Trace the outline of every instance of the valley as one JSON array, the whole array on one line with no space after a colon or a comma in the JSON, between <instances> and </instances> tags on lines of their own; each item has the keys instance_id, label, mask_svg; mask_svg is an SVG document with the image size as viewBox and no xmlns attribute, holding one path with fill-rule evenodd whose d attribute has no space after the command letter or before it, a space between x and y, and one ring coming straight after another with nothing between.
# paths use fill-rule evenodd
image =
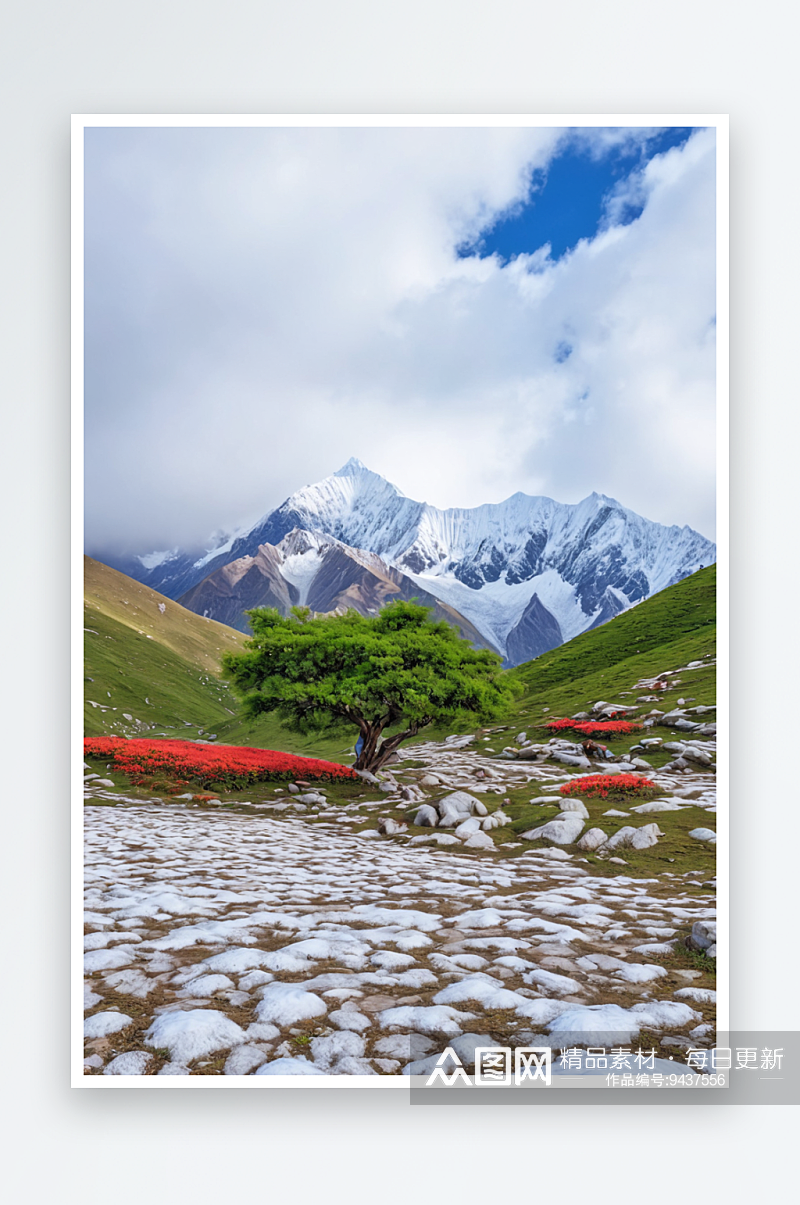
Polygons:
<instances>
[{"instance_id":1,"label":"valley","mask_svg":"<svg viewBox=\"0 0 800 1205\"><path fill-rule=\"evenodd\" d=\"M505 722L473 731L426 731L400 747L398 759L375 778L325 784L259 783L242 790L184 792L184 799L146 791L96 758L86 761L85 1069L86 1075L427 1075L448 1043L469 1068L477 1045L641 1045L670 1068L692 1048L713 1045L716 1016L715 570L711 566L510 673L519 691ZM201 618L110 570L90 568L87 670L94 702L106 691L104 709L88 706L96 735L167 736L271 747L352 765L348 743L292 735L269 717L247 731L214 670L214 659L242 635ZM583 715L597 722L622 713L644 726L608 741L613 759L586 759L579 734L545 727L555 717ZM561 791L589 773L623 776L644 773L655 786L653 799Z\"/></svg>"}]
</instances>

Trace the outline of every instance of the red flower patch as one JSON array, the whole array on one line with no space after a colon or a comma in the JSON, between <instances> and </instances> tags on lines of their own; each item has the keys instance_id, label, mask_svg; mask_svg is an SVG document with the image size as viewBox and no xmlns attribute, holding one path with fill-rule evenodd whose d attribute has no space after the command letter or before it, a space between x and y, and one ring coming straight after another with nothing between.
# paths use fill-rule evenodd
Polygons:
<instances>
[{"instance_id":1,"label":"red flower patch","mask_svg":"<svg viewBox=\"0 0 800 1205\"><path fill-rule=\"evenodd\" d=\"M659 791L658 785L643 776L629 774L609 775L596 774L574 779L560 787L560 793L565 796L584 795L591 797L607 798L611 794L642 794Z\"/></svg>"},{"instance_id":2,"label":"red flower patch","mask_svg":"<svg viewBox=\"0 0 800 1205\"><path fill-rule=\"evenodd\" d=\"M196 782L207 789L219 783L230 789L241 789L255 782L303 778L309 780L329 780L354 779L358 777L350 768L321 760L300 757L286 753L249 747L200 745L180 740L125 739L114 737L84 739L84 755L108 759L136 785L148 786L156 780L165 780L174 787L186 786L188 782Z\"/></svg>"},{"instance_id":3,"label":"red flower patch","mask_svg":"<svg viewBox=\"0 0 800 1205\"><path fill-rule=\"evenodd\" d=\"M642 729L643 725L635 722L623 720L593 721L578 721L567 719L560 719L547 722L546 727L552 731L572 730L588 737L598 735L625 735Z\"/></svg>"}]
</instances>

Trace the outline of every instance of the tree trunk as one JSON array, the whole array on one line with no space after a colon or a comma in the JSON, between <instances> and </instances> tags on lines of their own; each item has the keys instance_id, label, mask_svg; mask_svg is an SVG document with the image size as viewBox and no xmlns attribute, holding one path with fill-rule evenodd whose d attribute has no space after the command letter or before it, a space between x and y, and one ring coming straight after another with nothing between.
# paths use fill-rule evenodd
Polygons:
<instances>
[{"instance_id":1,"label":"tree trunk","mask_svg":"<svg viewBox=\"0 0 800 1205\"><path fill-rule=\"evenodd\" d=\"M365 770L375 774L383 767L402 742L412 736L416 735L422 725L414 724L401 733L382 741L379 748L377 744L383 725L375 731L371 731L369 740L365 737L365 743L360 756L355 764L356 769Z\"/></svg>"}]
</instances>

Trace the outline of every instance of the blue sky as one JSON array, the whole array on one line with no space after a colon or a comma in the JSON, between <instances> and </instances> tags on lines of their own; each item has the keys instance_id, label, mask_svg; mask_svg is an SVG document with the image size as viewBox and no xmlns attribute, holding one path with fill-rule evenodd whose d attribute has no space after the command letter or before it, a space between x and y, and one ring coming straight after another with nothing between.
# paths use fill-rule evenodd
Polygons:
<instances>
[{"instance_id":1,"label":"blue sky","mask_svg":"<svg viewBox=\"0 0 800 1205\"><path fill-rule=\"evenodd\" d=\"M584 138L568 138L559 152L546 166L533 171L529 190L524 199L513 205L508 213L498 215L478 236L457 248L459 255L465 257L476 254L484 257L496 254L504 263L520 254L531 254L549 243L551 259L557 260L574 248L580 239L592 239L608 219L608 203L616 187L655 156L684 144L693 131L691 127L664 127L651 133L646 142L613 144L601 150ZM644 197L629 200L615 217L616 224L626 225L640 216L644 208Z\"/></svg>"},{"instance_id":2,"label":"blue sky","mask_svg":"<svg viewBox=\"0 0 800 1205\"><path fill-rule=\"evenodd\" d=\"M658 522L691 526L713 539L715 520L715 131L520 127L422 128L173 128L89 128L85 141L85 308L86 532L89 552L146 552L180 546L208 547L210 533L250 523L305 484L323 479L354 455L411 497L446 509L499 501L518 491L574 504L595 490Z\"/></svg>"}]
</instances>

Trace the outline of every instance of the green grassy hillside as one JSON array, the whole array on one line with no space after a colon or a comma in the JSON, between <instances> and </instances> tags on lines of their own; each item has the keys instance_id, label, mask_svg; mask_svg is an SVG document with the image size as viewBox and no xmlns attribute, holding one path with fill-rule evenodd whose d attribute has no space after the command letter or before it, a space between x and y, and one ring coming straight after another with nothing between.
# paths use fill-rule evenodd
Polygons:
<instances>
[{"instance_id":1,"label":"green grassy hillside","mask_svg":"<svg viewBox=\"0 0 800 1205\"><path fill-rule=\"evenodd\" d=\"M348 763L352 758L348 736L305 736L289 732L270 716L248 721L239 716L237 702L218 674L222 651L244 647L243 634L192 612L112 569L86 557L85 630L85 734L152 735L207 737L214 734L219 742L271 748ZM714 658L716 630L716 568L711 565L609 622L508 673L520 691L506 724L514 728L541 724L545 719L582 710L601 698L611 702L632 703L634 684L641 678ZM715 670L711 664L681 674L679 685L660 696L662 710L687 694L700 704L715 702ZM425 730L417 740L441 739L456 727ZM634 739L613 743L618 752Z\"/></svg>"},{"instance_id":2,"label":"green grassy hillside","mask_svg":"<svg viewBox=\"0 0 800 1205\"><path fill-rule=\"evenodd\" d=\"M87 736L113 735L130 736L144 735L194 738L215 735L218 742L273 748L345 762L352 760L345 738L323 739L291 734L270 716L254 722L239 719L237 704L219 675L221 652L243 648L246 636L224 625L197 615L127 576L85 556L84 634L85 638L85 676L84 731Z\"/></svg>"},{"instance_id":3,"label":"green grassy hillside","mask_svg":"<svg viewBox=\"0 0 800 1205\"><path fill-rule=\"evenodd\" d=\"M603 625L580 635L563 645L509 672L522 693L515 712L521 716L534 715L544 707L554 714L570 714L598 700L626 702L619 692L630 691L637 680L714 657L716 649L716 565L701 570ZM699 704L715 702L715 675L711 666L682 674L680 693L690 692ZM673 692L667 691L664 696L667 702Z\"/></svg>"}]
</instances>

